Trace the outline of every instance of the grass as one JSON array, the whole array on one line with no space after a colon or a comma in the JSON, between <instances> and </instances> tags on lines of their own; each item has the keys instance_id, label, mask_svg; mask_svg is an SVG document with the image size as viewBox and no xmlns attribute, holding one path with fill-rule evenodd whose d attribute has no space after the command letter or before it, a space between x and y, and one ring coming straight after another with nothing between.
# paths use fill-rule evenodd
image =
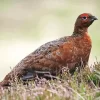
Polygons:
<instances>
[{"instance_id":1,"label":"grass","mask_svg":"<svg viewBox=\"0 0 100 100\"><path fill-rule=\"evenodd\" d=\"M88 66L83 69L80 70L80 73L76 68L76 70L73 75L70 74L68 70L64 70L61 79L58 75L58 77L55 77L55 79L47 80L44 78L39 79L34 81L30 81L28 85L23 85L23 83L21 80L20 82L16 81L13 85L12 83L12 87L10 87L7 89L2 89L0 92L0 100L100 100L100 63L98 62L96 62L93 67L92 69L94 70L90 71L90 68Z\"/></svg>"}]
</instances>

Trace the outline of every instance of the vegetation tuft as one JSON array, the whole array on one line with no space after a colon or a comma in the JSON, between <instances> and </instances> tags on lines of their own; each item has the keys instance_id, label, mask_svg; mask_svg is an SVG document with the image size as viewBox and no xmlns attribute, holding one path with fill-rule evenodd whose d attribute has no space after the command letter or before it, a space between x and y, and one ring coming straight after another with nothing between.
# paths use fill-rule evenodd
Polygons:
<instances>
[{"instance_id":1,"label":"vegetation tuft","mask_svg":"<svg viewBox=\"0 0 100 100\"><path fill-rule=\"evenodd\" d=\"M63 71L63 74L59 76L55 77L54 78L56 79L47 80L44 78L39 79L34 81L30 81L27 85L26 83L24 86L22 81L16 81L13 85L12 83L12 87L10 87L7 89L1 89L0 94L0 100L100 100L100 62L96 62L93 67L91 72L90 68L91 69L89 66L84 67L86 68L81 68L79 72L78 67L76 70L73 74L73 75L69 73L68 68L66 71L66 67Z\"/></svg>"}]
</instances>

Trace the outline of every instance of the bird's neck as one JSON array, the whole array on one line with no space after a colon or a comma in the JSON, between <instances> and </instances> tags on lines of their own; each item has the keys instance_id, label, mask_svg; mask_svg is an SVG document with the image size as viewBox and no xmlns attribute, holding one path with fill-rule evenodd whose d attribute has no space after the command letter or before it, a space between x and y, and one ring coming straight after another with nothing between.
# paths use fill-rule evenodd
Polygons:
<instances>
[{"instance_id":1,"label":"bird's neck","mask_svg":"<svg viewBox=\"0 0 100 100\"><path fill-rule=\"evenodd\" d=\"M83 34L88 33L88 28L84 27L80 27L78 26L74 28L73 36L74 35L85 35Z\"/></svg>"}]
</instances>

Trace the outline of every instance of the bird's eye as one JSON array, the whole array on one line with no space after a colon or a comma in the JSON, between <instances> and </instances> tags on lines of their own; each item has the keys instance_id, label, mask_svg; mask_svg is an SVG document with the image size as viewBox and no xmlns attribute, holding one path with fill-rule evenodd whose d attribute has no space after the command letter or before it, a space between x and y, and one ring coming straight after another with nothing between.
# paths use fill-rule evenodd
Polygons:
<instances>
[{"instance_id":1,"label":"bird's eye","mask_svg":"<svg viewBox=\"0 0 100 100\"><path fill-rule=\"evenodd\" d=\"M84 16L84 17L81 18L85 20L88 18Z\"/></svg>"}]
</instances>

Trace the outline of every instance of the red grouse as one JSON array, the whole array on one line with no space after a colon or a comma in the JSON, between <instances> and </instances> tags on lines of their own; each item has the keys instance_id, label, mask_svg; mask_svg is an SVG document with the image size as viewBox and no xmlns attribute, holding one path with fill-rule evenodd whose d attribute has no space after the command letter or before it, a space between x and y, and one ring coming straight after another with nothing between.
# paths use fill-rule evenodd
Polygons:
<instances>
[{"instance_id":1,"label":"red grouse","mask_svg":"<svg viewBox=\"0 0 100 100\"><path fill-rule=\"evenodd\" d=\"M79 15L75 23L73 34L70 36L66 36L61 38L47 43L41 46L36 50L20 61L14 68L10 73L8 73L4 79L0 84L0 86L9 86L10 84L10 80L15 81L15 77L16 75L18 79L23 78L21 79L28 78L27 76L31 76L34 77L37 70L38 71L47 71L51 73L51 74L60 73L63 66L66 67L67 67L71 70L76 68L76 67L81 65L82 63L84 67L88 62L89 56L91 51L91 47L92 45L90 36L88 34L88 27L95 21L93 20L97 20L97 18L91 14L89 13L84 13L80 15Z\"/></svg>"}]
</instances>

